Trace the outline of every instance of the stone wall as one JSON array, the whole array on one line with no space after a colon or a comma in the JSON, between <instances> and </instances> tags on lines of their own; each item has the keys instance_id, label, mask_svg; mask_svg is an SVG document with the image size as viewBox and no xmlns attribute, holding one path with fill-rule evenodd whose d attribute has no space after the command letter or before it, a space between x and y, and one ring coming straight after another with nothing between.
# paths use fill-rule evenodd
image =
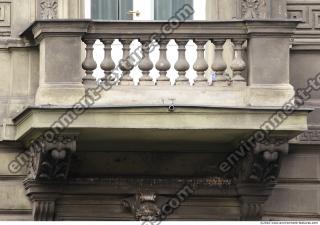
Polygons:
<instances>
[{"instance_id":1,"label":"stone wall","mask_svg":"<svg viewBox=\"0 0 320 225\"><path fill-rule=\"evenodd\" d=\"M318 91L311 94L312 98L304 104L315 109L310 115L308 121L309 130L294 140L290 146L290 151L282 166L279 183L272 196L266 205L266 214L265 219L320 219L320 166L320 134L319 128L320 122L320 92ZM297 89L307 87L308 80L320 73L320 26L319 22L320 2L316 0L288 0L288 18L293 19L300 19L304 22L298 26L291 50L290 77L291 84Z\"/></svg>"},{"instance_id":2,"label":"stone wall","mask_svg":"<svg viewBox=\"0 0 320 225\"><path fill-rule=\"evenodd\" d=\"M50 15L56 18L79 18L82 14L81 8L82 0L59 0L56 9L54 4L56 0L0 0L0 63L1 67L0 78L0 167L0 220L32 220L31 204L25 195L25 191L23 185L23 180L25 177L25 172L14 174L10 173L8 169L9 162L14 159L20 152L24 151L23 147L12 141L14 134L11 118L18 113L25 107L34 104L35 96L36 91L39 85L39 52L37 48L29 47L28 43L24 42L19 36L35 19ZM39 6L39 2L44 2L44 7L47 6L51 9L47 10Z\"/></svg>"},{"instance_id":3,"label":"stone wall","mask_svg":"<svg viewBox=\"0 0 320 225\"><path fill-rule=\"evenodd\" d=\"M21 1L8 0L4 1L0 0L0 63L1 67L0 84L0 141L4 139L11 139L13 135L12 130L10 117L11 117L25 106L33 104L35 91L38 85L38 53L37 49L26 47L18 35L35 19L35 1L31 0ZM24 149L15 143L2 141L0 144L0 155L1 159L0 170L0 220L31 220L31 205L25 194L24 188L22 182L24 178L24 172L14 175L9 172L8 168L9 162L20 152Z\"/></svg>"},{"instance_id":4,"label":"stone wall","mask_svg":"<svg viewBox=\"0 0 320 225\"><path fill-rule=\"evenodd\" d=\"M11 125L11 118L25 107L34 103L34 99L39 79L39 58L38 49L29 47L19 38L19 34L37 18L81 18L83 14L83 0L78 0L0 0L0 63L1 67L0 82L0 156L1 160L0 169L0 220L32 220L31 205L25 194L22 182L25 176L25 172L13 175L8 170L7 165L18 153L23 151L22 147L16 143L10 142L14 134ZM320 139L319 134L320 116L320 94L316 93L308 104L317 110L311 114L309 121L311 129L315 130L305 134L291 144L290 154L285 160L283 165L279 183L276 189L266 205L265 219L320 219L320 153L319 149ZM299 28L292 51L290 68L291 72L291 82L296 88L305 86L307 79L313 77L320 72L320 51L320 28L319 21L320 3L316 0L288 0L288 18L302 18L305 22ZM247 14L240 10L241 2L234 0L208 0L208 19L219 19L224 20L238 18ZM282 9L284 1L274 0L268 5L267 18L283 18L286 14ZM228 53L224 56L230 60L232 53ZM208 55L209 61L213 56ZM41 7L39 2L44 2Z\"/></svg>"},{"instance_id":5,"label":"stone wall","mask_svg":"<svg viewBox=\"0 0 320 225\"><path fill-rule=\"evenodd\" d=\"M9 172L8 167L9 163L21 152L24 151L22 147L14 143L6 143L0 142L0 155L1 159L0 170L0 220L32 220L32 209L31 205L29 201L25 195L25 190L23 186L23 181L25 177L25 170L23 170L17 174L13 174Z\"/></svg>"},{"instance_id":6,"label":"stone wall","mask_svg":"<svg viewBox=\"0 0 320 225\"><path fill-rule=\"evenodd\" d=\"M312 94L312 99L306 103L306 106L314 107L315 111L309 115L309 131L292 141L289 154L284 161L282 167L279 182L272 195L266 204L264 220L270 220L311 219L320 219L320 161L320 148L318 147L320 143L319 127L320 123L320 92ZM281 1L266 1L267 5L271 10L266 15L257 13L254 15L262 15L267 18L285 18L286 16L291 19L300 19L304 22L299 25L296 33L291 52L290 65L290 79L291 83L296 89L306 87L308 79L315 77L320 71L320 30L319 22L320 20L320 2L317 0L295 0ZM241 4L245 3L245 0L233 1L215 0L210 2L207 13L209 19L228 19L245 17L245 10L241 10ZM287 3L287 13L282 7ZM209 54L208 58L213 58ZM228 60L228 56L224 57Z\"/></svg>"}]
</instances>

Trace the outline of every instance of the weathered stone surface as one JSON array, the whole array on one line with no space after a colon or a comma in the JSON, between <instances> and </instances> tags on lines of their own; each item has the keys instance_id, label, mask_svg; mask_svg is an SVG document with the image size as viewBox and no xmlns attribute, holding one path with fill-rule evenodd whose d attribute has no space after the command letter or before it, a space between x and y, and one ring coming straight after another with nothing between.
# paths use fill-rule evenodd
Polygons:
<instances>
[{"instance_id":1,"label":"weathered stone surface","mask_svg":"<svg viewBox=\"0 0 320 225\"><path fill-rule=\"evenodd\" d=\"M80 138L85 138L85 140L97 140L97 138L103 138L100 140L115 139L121 137L133 140L160 140L184 140L187 138L192 141L198 140L219 143L231 142L235 138L242 138L242 135L248 135L257 129L261 129L261 125L271 117L274 112L268 109L264 110L260 108L227 108L223 109L217 108L207 108L177 107L174 112L170 112L168 106L161 106L153 108L145 107L132 108L106 107L90 108L86 113L79 117L73 117L72 111L68 114L64 114L65 110L57 108L53 111L54 107L31 108L15 119L15 123L19 125L17 132L16 138L20 139L26 134L31 131L37 134L43 129L48 129L52 124L58 120L63 126L67 120L68 129L76 130L80 132ZM308 111L302 110L296 112L281 124L274 133L286 133L286 135L293 137L306 129L306 118ZM137 131L133 134L131 129L137 129ZM191 131L195 131L199 132L197 136ZM119 132L113 129L119 129L123 132ZM106 132L100 132L102 128ZM247 110L245 115L243 110ZM238 129L240 125L243 129ZM27 116L26 120L22 120Z\"/></svg>"},{"instance_id":2,"label":"weathered stone surface","mask_svg":"<svg viewBox=\"0 0 320 225\"><path fill-rule=\"evenodd\" d=\"M54 136L50 142L44 138L39 138L32 143L29 148L30 156L28 163L28 179L41 180L66 180L68 177L71 160L72 156L76 150L76 141L74 136L69 136L63 134ZM41 204L39 207L42 208Z\"/></svg>"},{"instance_id":3,"label":"weathered stone surface","mask_svg":"<svg viewBox=\"0 0 320 225\"><path fill-rule=\"evenodd\" d=\"M4 211L0 211L0 220L3 221L32 221L33 219L32 215L31 210L18 210L10 211L12 210L6 211L8 210L2 210Z\"/></svg>"},{"instance_id":4,"label":"weathered stone surface","mask_svg":"<svg viewBox=\"0 0 320 225\"><path fill-rule=\"evenodd\" d=\"M180 116L167 111L174 97L174 104L215 105L246 108L248 104L261 107L270 106L280 106L293 95L293 87L304 87L308 78L314 77L319 71L318 63L320 54L314 49L319 49L319 2L315 0L305 1L288 0L288 17L292 19L305 19L295 32L290 59L290 72L288 67L289 63L290 29L283 32L272 28L264 29L262 37L256 37L255 27L250 27L251 40L248 47L244 46L249 54L249 87L229 87L225 89L217 87L200 88L195 90L179 88L172 90L168 87L138 90L135 86L129 89L115 88L106 94L100 105L112 104L125 106L132 104L152 104L166 106L163 111L118 111L94 113L75 123L73 127L82 131L82 142L79 147L81 151L75 158L75 165L92 166L91 171L83 168L73 170L71 176L85 176L108 175L115 165L114 174L126 175L128 168L133 175L148 171L151 176L155 174L196 175L202 173L204 164L212 164L203 169L208 173L213 173L216 161L231 148L214 143L223 141L229 143L247 133L246 129L257 129L260 122L265 120L269 114L251 114L241 108L242 114L226 113L203 114L205 109L190 111L180 111L179 107L175 109ZM60 30L50 30L56 37L37 37L42 42L39 47L28 48L28 43L19 38L19 34L36 18L79 18L83 15L82 0L61 1L53 0L6 0L0 2L0 35L6 37L11 33L11 38L1 38L0 45L0 63L2 73L0 77L0 138L15 139L14 125L10 119L25 106L33 104L37 92L36 104L71 104L80 99L84 93L81 78L84 73L80 69L83 53L79 30L70 36L70 25L65 33ZM129 195L134 196L142 186L157 190L157 196L174 194L180 179L170 180L160 184L155 180L141 180L128 184L119 179L105 184L102 179L77 179L66 185L48 183L26 184L27 193L33 201L33 217L31 217L31 206L21 185L23 170L14 176L8 172L7 164L22 150L19 146L7 147L0 146L0 219L70 220L88 219L88 215L93 219L133 219L132 214L123 211L120 206L121 201ZM297 142L293 142L292 154L285 158L280 173L280 183L265 206L265 218L319 218L319 159L317 137L319 118L319 109L308 118L313 130L299 137ZM181 206L169 219L233 220L261 218L263 211L263 203L269 194L266 186L248 185L241 188L241 200L233 185L223 189L212 186L212 180L208 179L198 193ZM226 20L243 17L250 19L282 19L286 17L285 0L209 0L207 6L208 18ZM18 136L24 141L26 132L35 128L37 134L44 128L48 128L64 110L55 109L48 114L28 115L25 125L20 120ZM306 115L293 115L281 128L285 132L299 132L306 129ZM157 140L167 141L166 145L154 147L140 146L131 142L133 146L119 146L108 142L115 139L136 141ZM227 65L233 60L234 53L229 41L225 46L224 59ZM96 26L109 35L129 30L121 28L106 29L102 26ZM319 94L316 92L306 105L319 108ZM161 154L138 154L142 151L161 151ZM261 153L266 152L269 159L275 152L263 149ZM178 144L186 140L192 141L192 146ZM196 170L183 170L183 166L195 166ZM142 29L128 27L140 35ZM202 161L197 167L197 153ZM125 166L127 161L138 165ZM205 146L200 146L197 141L206 142ZM228 65L227 71L232 77L232 72ZM49 195L57 192L64 196ZM142 133L134 128L143 128ZM176 152L167 157L163 156L172 152ZM231 33L239 28L229 29ZM131 99L122 97L129 94ZM100 151L110 151L103 155ZM227 127L231 130L220 131ZM206 29L202 26L194 29ZM211 55L210 64L215 55ZM41 191L44 195L35 195ZM112 129L102 131L107 127ZM177 166L175 160L181 163ZM171 160L166 164L162 163Z\"/></svg>"},{"instance_id":5,"label":"weathered stone surface","mask_svg":"<svg viewBox=\"0 0 320 225\"><path fill-rule=\"evenodd\" d=\"M6 51L0 51L0 62L2 66L2 72L0 78L0 96L2 97L0 98L9 96L10 85L11 75L11 67L10 69L11 63L11 59L10 54Z\"/></svg>"},{"instance_id":6,"label":"weathered stone surface","mask_svg":"<svg viewBox=\"0 0 320 225\"><path fill-rule=\"evenodd\" d=\"M31 206L29 200L25 195L25 191L22 184L22 179L17 179L19 180L6 180L8 181L1 180L0 183L0 209L7 210L27 210L31 209Z\"/></svg>"},{"instance_id":7,"label":"weathered stone surface","mask_svg":"<svg viewBox=\"0 0 320 225\"><path fill-rule=\"evenodd\" d=\"M306 181L312 182L313 179L313 181L320 180L320 170L318 166L320 163L320 158L319 154L313 153L311 153L307 154L308 148L309 147L305 146L305 154L301 153L297 154L292 153L287 157L283 159L283 162L281 171L279 177L284 179L287 180L294 180L298 182L301 181L301 182Z\"/></svg>"},{"instance_id":8,"label":"weathered stone surface","mask_svg":"<svg viewBox=\"0 0 320 225\"><path fill-rule=\"evenodd\" d=\"M26 155L22 154L23 152L23 150L19 151L21 152L0 152L1 163L0 166L0 176L5 176L22 175L26 175L26 166L28 158ZM13 163L18 162L15 164Z\"/></svg>"},{"instance_id":9,"label":"weathered stone surface","mask_svg":"<svg viewBox=\"0 0 320 225\"><path fill-rule=\"evenodd\" d=\"M296 217L300 216L302 219L303 217L310 218L319 218L319 198L315 196L319 196L319 185L307 185L302 186L292 185L281 185L279 184L274 190L272 195L266 204L265 209L267 215L272 215L280 217Z\"/></svg>"}]
</instances>

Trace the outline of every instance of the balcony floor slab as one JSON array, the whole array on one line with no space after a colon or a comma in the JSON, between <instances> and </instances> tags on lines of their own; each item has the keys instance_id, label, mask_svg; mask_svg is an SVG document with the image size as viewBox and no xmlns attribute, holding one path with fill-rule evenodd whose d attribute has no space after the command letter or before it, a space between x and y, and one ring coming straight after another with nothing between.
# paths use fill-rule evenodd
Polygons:
<instances>
[{"instance_id":1,"label":"balcony floor slab","mask_svg":"<svg viewBox=\"0 0 320 225\"><path fill-rule=\"evenodd\" d=\"M56 127L60 124L65 125L65 131L78 133L81 140L94 141L132 140L139 141L198 141L218 143L226 143L251 134L254 131L262 129L262 125L278 112L280 108L255 108L251 107L243 108L226 108L199 106L197 107L176 105L173 111L168 110L170 105L154 106L100 107L96 107L88 109L81 115L77 116L74 112L71 107L54 107L50 106L29 108L24 111L14 119L16 130L16 140L21 140L25 141L40 135L46 130ZM275 130L275 134L292 138L307 129L307 116L310 109L304 109L295 112L287 118L283 120ZM282 119L277 116L274 120Z\"/></svg>"}]
</instances>

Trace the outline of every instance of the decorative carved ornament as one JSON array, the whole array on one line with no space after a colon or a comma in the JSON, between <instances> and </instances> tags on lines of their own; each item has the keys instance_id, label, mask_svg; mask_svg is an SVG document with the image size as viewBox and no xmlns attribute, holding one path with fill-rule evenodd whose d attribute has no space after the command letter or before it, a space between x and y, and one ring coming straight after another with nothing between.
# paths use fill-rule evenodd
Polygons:
<instances>
[{"instance_id":1,"label":"decorative carved ornament","mask_svg":"<svg viewBox=\"0 0 320 225\"><path fill-rule=\"evenodd\" d=\"M268 198L274 186L279 173L281 160L281 156L288 153L289 147L287 138L277 137L273 137L268 140L263 142L257 143L253 152L250 152L246 158L240 164L238 168L238 190L241 203L241 220L260 220L263 213L263 207L264 203Z\"/></svg>"},{"instance_id":2,"label":"decorative carved ornament","mask_svg":"<svg viewBox=\"0 0 320 225\"><path fill-rule=\"evenodd\" d=\"M319 33L320 25L320 11L319 13L320 2L316 0L312 1L308 1L311 2L307 4L303 1L289 0L287 2L287 15L289 19L297 19L302 21L303 22L299 23L297 28L299 31L299 35L305 35L309 36L309 33L312 32Z\"/></svg>"},{"instance_id":3,"label":"decorative carved ornament","mask_svg":"<svg viewBox=\"0 0 320 225\"><path fill-rule=\"evenodd\" d=\"M3 37L7 37L11 35L11 19L12 21L11 14L11 7L12 9L11 3L12 5L11 1L0 1L0 36ZM3 45L5 48L7 44L6 42L7 39L3 39L1 42L1 49Z\"/></svg>"},{"instance_id":4,"label":"decorative carved ornament","mask_svg":"<svg viewBox=\"0 0 320 225\"><path fill-rule=\"evenodd\" d=\"M28 166L28 174L29 178L36 180L47 180L66 179L68 174L72 155L76 150L76 143L75 136L67 136L62 135L58 136L55 136L51 143L45 140L39 140L36 144L32 144L30 148L31 155Z\"/></svg>"},{"instance_id":5,"label":"decorative carved ornament","mask_svg":"<svg viewBox=\"0 0 320 225\"><path fill-rule=\"evenodd\" d=\"M244 220L254 220L257 218L261 218L263 213L263 204L259 203L254 203L256 202L250 203L246 201L243 201L241 205L241 219Z\"/></svg>"},{"instance_id":6,"label":"decorative carved ornament","mask_svg":"<svg viewBox=\"0 0 320 225\"><path fill-rule=\"evenodd\" d=\"M279 172L280 163L281 155L283 154L287 154L289 149L288 144L288 139L284 138L270 138L269 140L262 142L256 144L254 151L249 153L246 159L243 160L239 169L239 181L243 182L256 183L269 184L275 182Z\"/></svg>"},{"instance_id":7,"label":"decorative carved ornament","mask_svg":"<svg viewBox=\"0 0 320 225\"><path fill-rule=\"evenodd\" d=\"M33 215L34 221L52 221L54 220L55 208L55 201L45 200L41 200L37 201L34 201L33 204Z\"/></svg>"},{"instance_id":8,"label":"decorative carved ornament","mask_svg":"<svg viewBox=\"0 0 320 225\"><path fill-rule=\"evenodd\" d=\"M289 143L300 144L320 144L320 130L308 130L298 136Z\"/></svg>"},{"instance_id":9,"label":"decorative carved ornament","mask_svg":"<svg viewBox=\"0 0 320 225\"><path fill-rule=\"evenodd\" d=\"M147 192L143 193L142 192L133 197L122 200L121 204L123 208L130 211L134 216L136 220L141 221L158 221L161 215L161 211L160 209L156 204L156 198L157 198L156 194L151 192Z\"/></svg>"},{"instance_id":10,"label":"decorative carved ornament","mask_svg":"<svg viewBox=\"0 0 320 225\"><path fill-rule=\"evenodd\" d=\"M267 0L241 0L241 14L242 18L249 19L263 19L267 18L267 5L266 1L269 1Z\"/></svg>"},{"instance_id":11,"label":"decorative carved ornament","mask_svg":"<svg viewBox=\"0 0 320 225\"><path fill-rule=\"evenodd\" d=\"M41 19L55 19L57 18L57 14L58 0L40 0L40 13Z\"/></svg>"}]
</instances>

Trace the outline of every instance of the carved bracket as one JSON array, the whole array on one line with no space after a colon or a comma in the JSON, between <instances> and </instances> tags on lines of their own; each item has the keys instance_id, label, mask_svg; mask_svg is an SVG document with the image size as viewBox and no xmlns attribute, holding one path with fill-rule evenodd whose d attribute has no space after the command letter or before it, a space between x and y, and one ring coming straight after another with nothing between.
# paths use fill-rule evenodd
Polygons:
<instances>
[{"instance_id":1,"label":"carved bracket","mask_svg":"<svg viewBox=\"0 0 320 225\"><path fill-rule=\"evenodd\" d=\"M281 157L283 154L287 154L289 149L288 144L288 139L280 137L270 137L269 139L262 142L257 143L253 152L249 152L247 158L242 161L239 169L239 178L238 176L240 182L259 183L269 184L275 182L279 172Z\"/></svg>"},{"instance_id":2,"label":"carved bracket","mask_svg":"<svg viewBox=\"0 0 320 225\"><path fill-rule=\"evenodd\" d=\"M31 155L28 166L28 178L36 180L49 180L66 179L68 175L71 159L72 154L76 151L76 141L75 136L58 135L60 136L55 136L51 142L49 142L43 139L39 140L31 145L30 150Z\"/></svg>"},{"instance_id":3,"label":"carved bracket","mask_svg":"<svg viewBox=\"0 0 320 225\"><path fill-rule=\"evenodd\" d=\"M263 213L263 207L264 203L268 198L276 182L280 169L281 157L283 154L287 154L289 149L288 144L288 139L281 137L270 137L269 139L262 142L257 143L253 152L250 152L246 158L241 163L238 168L238 178L237 187L241 205L241 220L260 220Z\"/></svg>"},{"instance_id":4,"label":"carved bracket","mask_svg":"<svg viewBox=\"0 0 320 225\"><path fill-rule=\"evenodd\" d=\"M159 207L158 207L156 203L156 199L157 197L155 193L151 192L139 192L141 193L137 194L133 197L122 200L121 205L124 209L129 210L134 216L136 220L141 221L158 221L161 215L161 211Z\"/></svg>"}]
</instances>

